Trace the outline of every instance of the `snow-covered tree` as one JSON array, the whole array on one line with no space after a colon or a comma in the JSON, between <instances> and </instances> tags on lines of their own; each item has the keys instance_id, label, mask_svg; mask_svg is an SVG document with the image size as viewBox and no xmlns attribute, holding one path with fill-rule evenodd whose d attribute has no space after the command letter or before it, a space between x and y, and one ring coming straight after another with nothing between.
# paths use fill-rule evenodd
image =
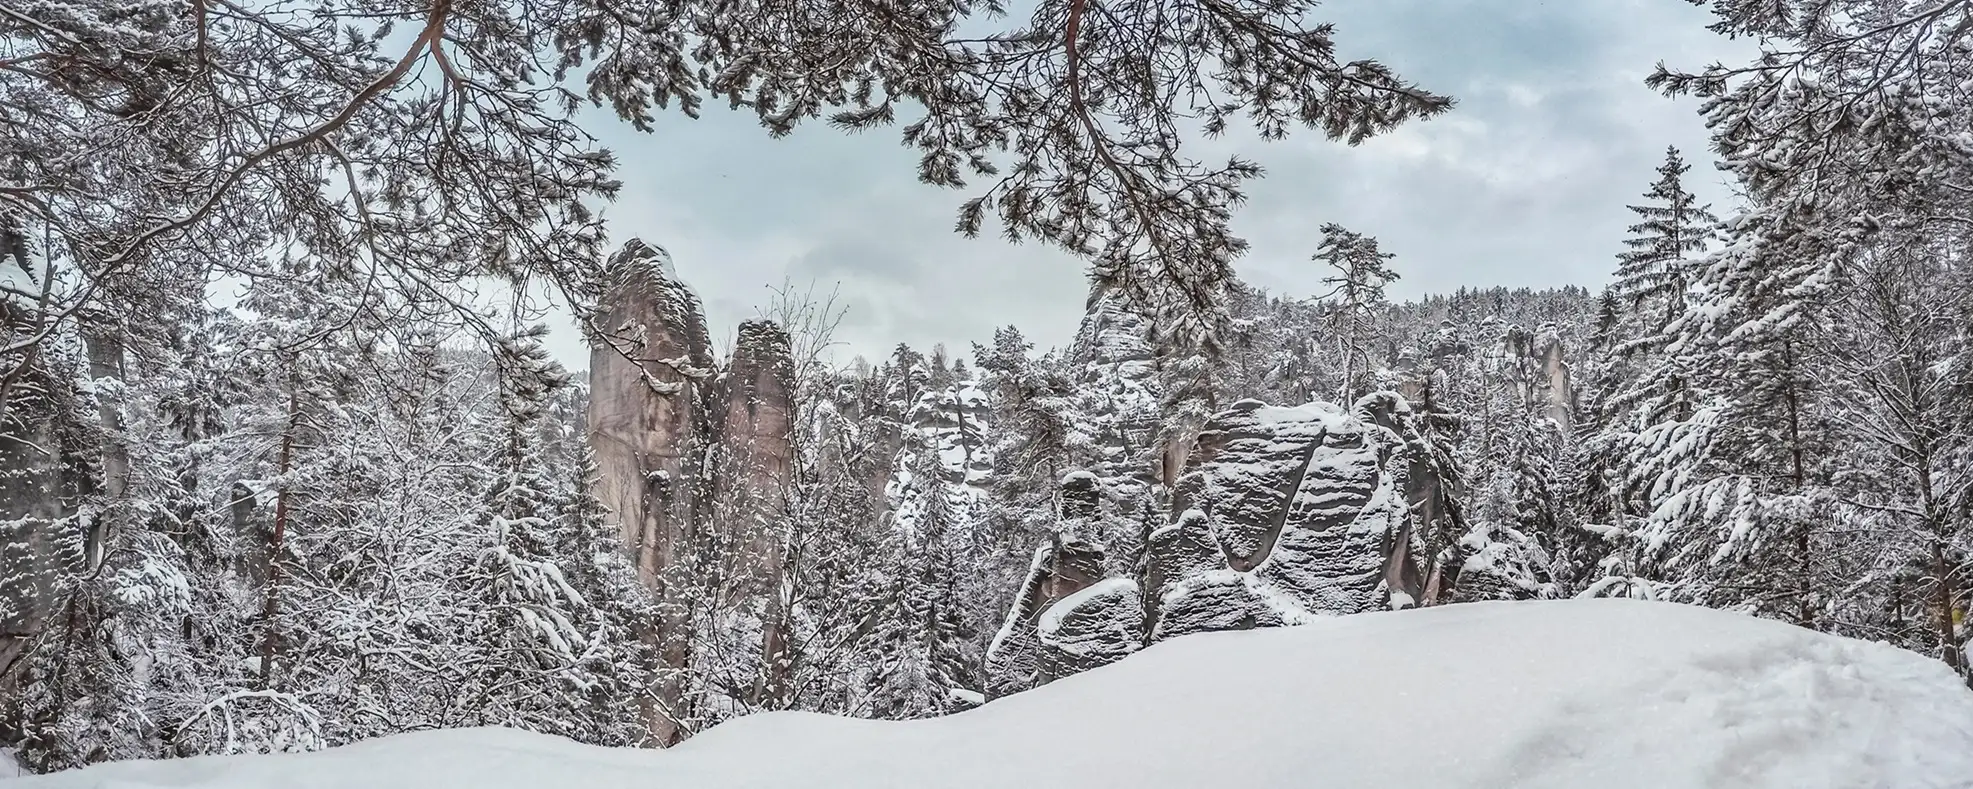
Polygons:
<instances>
[{"instance_id":1,"label":"snow-covered tree","mask_svg":"<svg viewBox=\"0 0 1973 789\"><path fill-rule=\"evenodd\" d=\"M1353 401L1372 390L1373 356L1378 339L1378 313L1385 303L1384 287L1399 277L1386 264L1395 254L1381 252L1376 239L1331 223L1322 226L1323 240L1313 258L1336 272L1322 281L1332 288L1325 298L1331 302L1326 322L1337 346L1336 356L1340 359L1342 384L1336 395L1343 401Z\"/></svg>"}]
</instances>

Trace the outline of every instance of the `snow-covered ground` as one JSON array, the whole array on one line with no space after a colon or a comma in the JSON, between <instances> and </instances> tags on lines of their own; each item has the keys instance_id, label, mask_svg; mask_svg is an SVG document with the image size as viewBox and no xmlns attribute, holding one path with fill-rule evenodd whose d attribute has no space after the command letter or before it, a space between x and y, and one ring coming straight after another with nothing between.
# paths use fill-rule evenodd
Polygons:
<instances>
[{"instance_id":1,"label":"snow-covered ground","mask_svg":"<svg viewBox=\"0 0 1973 789\"><path fill-rule=\"evenodd\" d=\"M1189 636L1149 648L1124 661L944 719L894 724L788 713L739 718L667 752L601 749L503 729L409 734L313 754L124 763L4 783L7 789L169 786L208 789L542 789L641 789L1017 787L1021 789L1376 788L1482 789L1719 787L1973 789L1973 695L1938 661L1882 645L1839 639L1729 613L1638 601L1594 600L1464 605L1331 619L1296 628Z\"/></svg>"}]
</instances>

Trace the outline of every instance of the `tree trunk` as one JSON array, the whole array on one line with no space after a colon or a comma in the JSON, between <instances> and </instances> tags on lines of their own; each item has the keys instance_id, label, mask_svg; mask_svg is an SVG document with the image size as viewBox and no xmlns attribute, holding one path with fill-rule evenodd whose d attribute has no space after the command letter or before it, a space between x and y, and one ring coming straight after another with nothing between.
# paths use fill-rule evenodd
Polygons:
<instances>
[{"instance_id":1,"label":"tree trunk","mask_svg":"<svg viewBox=\"0 0 1973 789\"><path fill-rule=\"evenodd\" d=\"M1806 484L1804 453L1801 439L1799 395L1794 365L1795 361L1792 344L1784 343L1783 358L1788 374L1786 402L1787 407L1788 431L1792 465L1791 478L1794 494L1801 494ZM1816 627L1813 600L1812 568L1810 556L1812 523L1805 518L1794 524L1796 559L1797 622L1802 627L1812 629Z\"/></svg>"},{"instance_id":2,"label":"tree trunk","mask_svg":"<svg viewBox=\"0 0 1973 789\"><path fill-rule=\"evenodd\" d=\"M290 485L287 477L292 468L294 440L300 421L299 401L292 378L286 426L282 434L277 465L280 488L278 492L266 566L261 650L260 679L263 689L273 687L273 661L278 651L281 638L278 620L279 612L279 596L282 580L282 558L290 512Z\"/></svg>"},{"instance_id":3,"label":"tree trunk","mask_svg":"<svg viewBox=\"0 0 1973 789\"><path fill-rule=\"evenodd\" d=\"M1944 661L1963 677L1969 676L1964 652L1956 637L1955 599L1957 595L1955 569L1945 549L1946 542L1943 534L1935 534L1931 548L1931 556L1935 577L1935 600L1938 635ZM1936 524L1935 529L1942 531Z\"/></svg>"},{"instance_id":4,"label":"tree trunk","mask_svg":"<svg viewBox=\"0 0 1973 789\"><path fill-rule=\"evenodd\" d=\"M762 666L755 694L755 704L763 709L777 710L786 708L792 656L789 649L788 636L788 594L783 546L777 540L769 547L765 562L768 599L763 621L761 654Z\"/></svg>"}]
</instances>

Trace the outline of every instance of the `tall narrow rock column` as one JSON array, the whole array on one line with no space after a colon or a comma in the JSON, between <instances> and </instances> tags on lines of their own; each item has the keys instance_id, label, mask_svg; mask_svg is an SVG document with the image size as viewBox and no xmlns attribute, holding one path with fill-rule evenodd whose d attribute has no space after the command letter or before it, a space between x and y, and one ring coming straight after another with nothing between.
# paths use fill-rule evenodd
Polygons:
<instances>
[{"instance_id":1,"label":"tall narrow rock column","mask_svg":"<svg viewBox=\"0 0 1973 789\"><path fill-rule=\"evenodd\" d=\"M754 320L741 323L729 366L716 391L721 412L716 446L721 460L715 474L717 521L722 537L724 576L731 580L726 591L739 595L765 595L761 650L761 670L752 692L754 703L771 710L785 705L790 667L788 605L784 561L786 556L787 484L792 456L792 427L795 414L793 364L788 333L772 321Z\"/></svg>"},{"instance_id":2,"label":"tall narrow rock column","mask_svg":"<svg viewBox=\"0 0 1973 789\"><path fill-rule=\"evenodd\" d=\"M683 673L689 662L689 629L698 525L704 522L701 484L709 417L698 381L709 375L713 364L700 299L676 277L666 253L633 239L608 262L596 321L586 329L592 346L589 436L598 467L597 495L615 516L627 549L632 552L640 581L653 591L660 611L645 636L656 648L660 674L644 713L654 742L668 746L685 737Z\"/></svg>"}]
</instances>

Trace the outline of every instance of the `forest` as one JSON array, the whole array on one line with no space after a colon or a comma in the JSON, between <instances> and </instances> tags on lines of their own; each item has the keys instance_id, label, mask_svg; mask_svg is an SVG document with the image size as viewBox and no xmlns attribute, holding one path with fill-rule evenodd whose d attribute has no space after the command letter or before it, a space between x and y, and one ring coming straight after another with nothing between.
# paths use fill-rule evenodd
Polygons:
<instances>
[{"instance_id":1,"label":"forest","mask_svg":"<svg viewBox=\"0 0 1973 789\"><path fill-rule=\"evenodd\" d=\"M405 732L500 725L605 746L669 747L741 715L792 710L892 721L952 716L1197 633L1303 625L1335 616L1502 601L1628 598L1720 609L1915 652L1973 680L1973 0L1703 0L1717 33L1760 42L1756 59L1684 71L1660 64L1647 83L1666 96L1697 97L1712 151L1667 150L1655 172L1603 174L1636 182L1628 233L1612 238L1607 287L1470 288L1405 300L1386 293L1407 267L1372 235L1326 223L1306 265L1319 295L1288 297L1242 282L1231 220L1260 164L1206 159L1196 139L1238 126L1268 141L1301 133L1349 145L1459 109L1375 61L1342 61L1311 0L1046 0L1014 8L990 2L609 0L0 0L0 666L0 744L35 773L118 760L317 750ZM953 198L957 232L1051 245L1087 267L1084 318L1069 345L1042 348L1010 324L964 348L899 346L879 359L840 353L845 306L828 283L785 282L752 320L717 326L663 244L607 217L619 162L576 123L578 109L601 106L639 130L697 116L709 101L731 103L790 146L816 135L890 129L917 157L926 192ZM551 311L580 326L590 364L571 371L545 348ZM1691 187L1714 169L1734 182L1733 205L1707 205Z\"/></svg>"}]
</instances>

